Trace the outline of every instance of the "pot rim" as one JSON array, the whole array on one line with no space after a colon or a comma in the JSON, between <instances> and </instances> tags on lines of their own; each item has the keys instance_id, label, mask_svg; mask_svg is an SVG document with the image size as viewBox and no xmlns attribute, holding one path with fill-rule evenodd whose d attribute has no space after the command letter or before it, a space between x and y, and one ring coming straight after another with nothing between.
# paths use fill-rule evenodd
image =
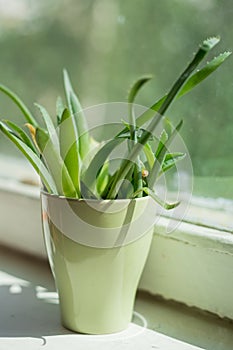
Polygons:
<instances>
[{"instance_id":1,"label":"pot rim","mask_svg":"<svg viewBox=\"0 0 233 350\"><path fill-rule=\"evenodd\" d=\"M62 200L65 200L79 202L85 202L102 203L115 202L128 203L132 201L144 201L150 199L150 196L146 196L138 198L119 199L94 199L76 198L63 196L51 193L49 193L46 191L42 189L40 190L40 194L48 197L55 198Z\"/></svg>"}]
</instances>

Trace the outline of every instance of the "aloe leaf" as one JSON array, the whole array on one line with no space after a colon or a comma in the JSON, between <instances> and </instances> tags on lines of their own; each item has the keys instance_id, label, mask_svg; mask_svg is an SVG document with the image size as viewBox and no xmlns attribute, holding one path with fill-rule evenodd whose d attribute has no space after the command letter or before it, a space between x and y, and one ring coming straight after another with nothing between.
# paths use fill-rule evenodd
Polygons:
<instances>
[{"instance_id":1,"label":"aloe leaf","mask_svg":"<svg viewBox=\"0 0 233 350\"><path fill-rule=\"evenodd\" d=\"M161 169L158 175L159 176L166 172L167 171L175 166L178 161L182 160L185 156L185 154L180 152L175 152L177 153L168 153L166 154L163 162L162 165Z\"/></svg>"},{"instance_id":2,"label":"aloe leaf","mask_svg":"<svg viewBox=\"0 0 233 350\"><path fill-rule=\"evenodd\" d=\"M164 129L168 136L169 138L171 134L173 129L172 123L170 121L167 117L164 117L163 120L163 125Z\"/></svg>"},{"instance_id":3,"label":"aloe leaf","mask_svg":"<svg viewBox=\"0 0 233 350\"><path fill-rule=\"evenodd\" d=\"M108 194L109 199L116 197L116 191L117 183L125 177L130 169L133 163L136 159L142 150L142 146L146 144L150 137L154 132L158 124L163 116L182 87L189 77L200 63L209 51L219 42L220 38L211 38L204 41L200 46L192 61L191 62L175 82L171 88L164 101L160 107L158 111L152 120L147 129L140 138L129 153L128 159L123 161L121 166L114 179L111 187Z\"/></svg>"},{"instance_id":4,"label":"aloe leaf","mask_svg":"<svg viewBox=\"0 0 233 350\"><path fill-rule=\"evenodd\" d=\"M143 187L140 191L145 193L149 196L161 206L167 210L169 210L173 209L179 205L180 203L181 202L170 203L164 202L166 201L161 200L161 198L155 194L156 193L147 187ZM137 191L132 195L132 199L133 198L137 197L139 191Z\"/></svg>"},{"instance_id":5,"label":"aloe leaf","mask_svg":"<svg viewBox=\"0 0 233 350\"><path fill-rule=\"evenodd\" d=\"M62 115L64 111L65 107L65 106L61 97L59 96L58 95L56 102L56 108L57 122L58 126L60 124Z\"/></svg>"},{"instance_id":6,"label":"aloe leaf","mask_svg":"<svg viewBox=\"0 0 233 350\"><path fill-rule=\"evenodd\" d=\"M57 188L59 195L65 195L66 197L77 198L77 193L66 167L60 155L57 151L50 139L49 134L42 129L37 127L35 137L36 141L41 153L42 158L45 162L53 178Z\"/></svg>"},{"instance_id":7,"label":"aloe leaf","mask_svg":"<svg viewBox=\"0 0 233 350\"><path fill-rule=\"evenodd\" d=\"M158 111L159 116L152 121L151 125L151 129L154 130L154 125L157 125L159 121L166 111L176 96L179 92L181 88L188 79L189 77L204 58L209 51L219 42L220 38L216 37L212 37L212 38L207 39L200 45L199 49L195 55L194 58L184 71L176 81L172 87L167 95L165 100L161 106Z\"/></svg>"},{"instance_id":8,"label":"aloe leaf","mask_svg":"<svg viewBox=\"0 0 233 350\"><path fill-rule=\"evenodd\" d=\"M205 79L219 67L231 54L231 52L224 52L219 55L209 62L203 68L192 75L183 87L177 96L177 98L178 98L184 95L190 91L197 85Z\"/></svg>"},{"instance_id":9,"label":"aloe leaf","mask_svg":"<svg viewBox=\"0 0 233 350\"><path fill-rule=\"evenodd\" d=\"M125 140L122 138L118 139L113 139L107 142L96 154L93 158L87 169L84 173L82 177L82 180L88 188L89 187L94 193L95 189L95 182L98 175L100 173L103 166L107 160L112 151Z\"/></svg>"},{"instance_id":10,"label":"aloe leaf","mask_svg":"<svg viewBox=\"0 0 233 350\"><path fill-rule=\"evenodd\" d=\"M109 176L109 163L107 162L106 161L102 168L98 176L97 175L96 184L96 188L99 195L101 196L105 189L108 184Z\"/></svg>"},{"instance_id":11,"label":"aloe leaf","mask_svg":"<svg viewBox=\"0 0 233 350\"><path fill-rule=\"evenodd\" d=\"M152 76L144 76L140 78L131 86L128 96L128 103L132 104L134 101L138 93L142 87L145 83L152 79Z\"/></svg>"},{"instance_id":12,"label":"aloe leaf","mask_svg":"<svg viewBox=\"0 0 233 350\"><path fill-rule=\"evenodd\" d=\"M27 145L12 132L9 129L4 123L0 122L0 130L13 142L29 161L32 165L41 178L42 181L44 185L49 193L58 194L55 183L54 183L53 179L41 160L40 159L28 145Z\"/></svg>"},{"instance_id":13,"label":"aloe leaf","mask_svg":"<svg viewBox=\"0 0 233 350\"><path fill-rule=\"evenodd\" d=\"M130 139L130 131L129 131L126 129L123 130L115 136L115 138L119 138ZM140 128L137 127L135 132L136 132L137 139L140 138L143 133L144 131L145 133L146 129ZM151 135L150 140L153 140L157 138L153 135Z\"/></svg>"},{"instance_id":14,"label":"aloe leaf","mask_svg":"<svg viewBox=\"0 0 233 350\"><path fill-rule=\"evenodd\" d=\"M152 169L155 159L155 157L151 147L149 143L146 143L143 148L144 152L146 156L147 161L149 166L149 169Z\"/></svg>"},{"instance_id":15,"label":"aloe leaf","mask_svg":"<svg viewBox=\"0 0 233 350\"><path fill-rule=\"evenodd\" d=\"M138 193L137 197L142 197L143 194L142 193L140 190L143 186L142 173L142 171L140 159L138 156L136 163L134 167L134 187L137 192L138 189Z\"/></svg>"},{"instance_id":16,"label":"aloe leaf","mask_svg":"<svg viewBox=\"0 0 233 350\"><path fill-rule=\"evenodd\" d=\"M79 164L80 160L78 148L76 129L73 117L67 108L62 112L61 121L59 127L59 132L60 150L61 156L64 162L72 180L75 188L80 197L80 168Z\"/></svg>"},{"instance_id":17,"label":"aloe leaf","mask_svg":"<svg viewBox=\"0 0 233 350\"><path fill-rule=\"evenodd\" d=\"M158 156L163 148L165 144L168 140L168 135L165 130L163 130L160 136L159 143L157 147L156 154L155 152L155 157L159 157Z\"/></svg>"},{"instance_id":18,"label":"aloe leaf","mask_svg":"<svg viewBox=\"0 0 233 350\"><path fill-rule=\"evenodd\" d=\"M157 202L158 204L167 210L170 210L176 208L180 203L181 202L168 203L162 200L161 199L158 195L156 195L154 191L148 188L146 188L145 187L144 192Z\"/></svg>"},{"instance_id":19,"label":"aloe leaf","mask_svg":"<svg viewBox=\"0 0 233 350\"><path fill-rule=\"evenodd\" d=\"M59 143L55 127L54 126L53 122L49 114L45 108L39 104L37 103L35 103L35 105L40 111L46 126L46 129L50 138L51 141L54 145L57 151L59 151Z\"/></svg>"},{"instance_id":20,"label":"aloe leaf","mask_svg":"<svg viewBox=\"0 0 233 350\"><path fill-rule=\"evenodd\" d=\"M124 179L121 184L117 197L117 199L130 199L135 191L134 190L133 186L131 182L125 179ZM141 190L139 193L138 191L137 197L141 197L143 196L143 192Z\"/></svg>"},{"instance_id":21,"label":"aloe leaf","mask_svg":"<svg viewBox=\"0 0 233 350\"><path fill-rule=\"evenodd\" d=\"M31 113L27 107L19 97L7 87L3 85L0 84L0 91L2 91L4 93L16 104L23 114L28 122L33 125L36 126L38 126L38 124Z\"/></svg>"},{"instance_id":22,"label":"aloe leaf","mask_svg":"<svg viewBox=\"0 0 233 350\"><path fill-rule=\"evenodd\" d=\"M76 121L77 128L79 139L79 152L82 160L83 159L84 159L87 154L88 154L90 145L87 122L81 105L77 96L74 91L67 71L63 69L64 83L65 89L68 106L71 112L74 116Z\"/></svg>"},{"instance_id":23,"label":"aloe leaf","mask_svg":"<svg viewBox=\"0 0 233 350\"><path fill-rule=\"evenodd\" d=\"M134 101L139 91L145 83L149 81L152 77L142 77L135 82L130 90L128 98L128 111L129 115L130 133L130 138L132 141L128 143L129 150L131 150L133 146L137 141L136 123L134 111L133 106ZM140 158L138 154L134 168L134 184L135 190L139 190L142 186L142 176L141 171ZM138 197L142 197L142 192L138 191Z\"/></svg>"},{"instance_id":24,"label":"aloe leaf","mask_svg":"<svg viewBox=\"0 0 233 350\"><path fill-rule=\"evenodd\" d=\"M204 80L212 73L218 68L219 68L224 61L231 55L231 52L224 52L226 53L222 53L209 62L201 69L195 73L189 78L180 91L177 96L176 99L181 97L188 93L189 92L200 83ZM167 96L167 94L166 94L156 102L146 111L140 116L137 118L136 123L138 127L140 127L147 122L154 116L154 112L152 111L158 111L164 102Z\"/></svg>"},{"instance_id":25,"label":"aloe leaf","mask_svg":"<svg viewBox=\"0 0 233 350\"><path fill-rule=\"evenodd\" d=\"M152 77L147 76L139 78L135 83L134 83L129 92L128 99L129 120L130 132L130 136L131 140L135 140L135 143L137 138L136 133L136 124L135 117L133 109L133 104L136 97L138 93L145 83L149 81Z\"/></svg>"},{"instance_id":26,"label":"aloe leaf","mask_svg":"<svg viewBox=\"0 0 233 350\"><path fill-rule=\"evenodd\" d=\"M127 198L131 198L133 194L135 191L133 184L133 178L135 169L133 166L130 171L128 173L126 177L123 181L120 187L117 198L119 199L120 198L124 199ZM140 197L143 192L141 191L137 191L140 192ZM108 184L111 185L111 184L112 183Z\"/></svg>"},{"instance_id":27,"label":"aloe leaf","mask_svg":"<svg viewBox=\"0 0 233 350\"><path fill-rule=\"evenodd\" d=\"M37 154L37 149L35 147L33 143L24 130L14 123L8 120L4 120L3 122L7 124L11 129L18 133L19 136L24 143L29 147Z\"/></svg>"},{"instance_id":28,"label":"aloe leaf","mask_svg":"<svg viewBox=\"0 0 233 350\"><path fill-rule=\"evenodd\" d=\"M174 152L172 153L167 153L165 157L165 161L164 165L166 165L166 162L168 162L172 160L176 160L182 158L184 158L185 154L186 153L180 152Z\"/></svg>"},{"instance_id":29,"label":"aloe leaf","mask_svg":"<svg viewBox=\"0 0 233 350\"><path fill-rule=\"evenodd\" d=\"M219 42L220 40L220 36L212 36L214 37L210 37L204 40L200 45L200 49L201 49L207 52L214 48Z\"/></svg>"},{"instance_id":30,"label":"aloe leaf","mask_svg":"<svg viewBox=\"0 0 233 350\"><path fill-rule=\"evenodd\" d=\"M80 182L81 188L82 198L89 199L99 199L81 180Z\"/></svg>"},{"instance_id":31,"label":"aloe leaf","mask_svg":"<svg viewBox=\"0 0 233 350\"><path fill-rule=\"evenodd\" d=\"M157 148L156 154L156 158L153 166L148 179L148 183L150 188L154 188L153 187L159 175L159 172L161 168L164 161L165 155L166 155L168 146L170 145L172 141L175 137L182 126L183 122L184 121L180 121L180 122L173 131L170 137L163 143L161 143L162 147L159 148L159 152Z\"/></svg>"}]
</instances>

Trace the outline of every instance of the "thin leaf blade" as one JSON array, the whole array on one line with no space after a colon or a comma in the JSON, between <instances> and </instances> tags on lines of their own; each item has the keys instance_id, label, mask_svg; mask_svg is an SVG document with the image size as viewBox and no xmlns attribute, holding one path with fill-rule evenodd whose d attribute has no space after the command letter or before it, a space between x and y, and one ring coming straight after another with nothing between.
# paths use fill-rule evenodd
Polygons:
<instances>
[{"instance_id":1,"label":"thin leaf blade","mask_svg":"<svg viewBox=\"0 0 233 350\"><path fill-rule=\"evenodd\" d=\"M7 124L11 129L18 133L19 136L24 143L29 147L37 154L37 150L34 145L33 143L24 130L18 126L18 125L11 121L7 120L3 120L3 122Z\"/></svg>"},{"instance_id":2,"label":"thin leaf blade","mask_svg":"<svg viewBox=\"0 0 233 350\"><path fill-rule=\"evenodd\" d=\"M61 156L64 161L73 183L79 196L80 196L80 158L79 154L77 137L75 124L72 116L66 107L63 112L61 117L61 121L59 127L59 138L60 150Z\"/></svg>"},{"instance_id":3,"label":"thin leaf blade","mask_svg":"<svg viewBox=\"0 0 233 350\"><path fill-rule=\"evenodd\" d=\"M181 203L179 202L169 203L162 200L154 191L147 187L143 187L140 191L145 193L149 196L162 207L167 210L170 210L175 208ZM133 198L137 197L139 191L137 191L132 195L132 199Z\"/></svg>"},{"instance_id":4,"label":"thin leaf blade","mask_svg":"<svg viewBox=\"0 0 233 350\"><path fill-rule=\"evenodd\" d=\"M205 65L202 69L198 71L190 77L179 93L177 97L177 98L181 97L189 92L196 86L204 80L217 69L218 69L231 54L231 52L224 52L219 55Z\"/></svg>"},{"instance_id":5,"label":"thin leaf blade","mask_svg":"<svg viewBox=\"0 0 233 350\"><path fill-rule=\"evenodd\" d=\"M160 176L161 175L175 166L176 166L177 162L185 158L184 157L186 156L185 153L179 152L175 152L177 153L167 153L165 156L164 160L162 164L161 169L158 176Z\"/></svg>"},{"instance_id":6,"label":"thin leaf blade","mask_svg":"<svg viewBox=\"0 0 233 350\"><path fill-rule=\"evenodd\" d=\"M110 189L108 195L108 199L114 199L117 194L117 186L118 182L125 178L133 163L136 159L142 150L142 146L146 144L150 137L153 133L160 121L171 104L185 83L209 51L217 44L220 39L218 38L211 38L204 41L200 46L194 57L185 69L172 86L158 111L153 118L148 127L146 132L142 135L138 141L129 152L128 159L122 162L122 164L113 181Z\"/></svg>"},{"instance_id":7,"label":"thin leaf blade","mask_svg":"<svg viewBox=\"0 0 233 350\"><path fill-rule=\"evenodd\" d=\"M58 95L56 102L56 108L57 122L58 126L60 124L62 115L65 109L65 106L61 97L59 96Z\"/></svg>"},{"instance_id":8,"label":"thin leaf blade","mask_svg":"<svg viewBox=\"0 0 233 350\"><path fill-rule=\"evenodd\" d=\"M153 77L146 76L138 79L132 86L129 92L128 99L128 112L130 136L130 138L134 143L137 142L136 123L134 111L134 106L133 104L136 97L140 90L146 82L147 82ZM131 141L128 145L129 149L131 149L133 144Z\"/></svg>"},{"instance_id":9,"label":"thin leaf blade","mask_svg":"<svg viewBox=\"0 0 233 350\"><path fill-rule=\"evenodd\" d=\"M87 169L84 173L82 177L82 180L84 184L94 192L95 190L95 184L96 178L97 178L109 156L114 149L124 141L124 139L122 138L117 138L109 141L98 151L92 160Z\"/></svg>"},{"instance_id":10,"label":"thin leaf blade","mask_svg":"<svg viewBox=\"0 0 233 350\"><path fill-rule=\"evenodd\" d=\"M1 84L0 85L0 91L1 91L6 95L16 104L23 114L27 121L31 124L35 126L38 126L38 124L33 116L27 107L17 94L15 94L12 90L5 86Z\"/></svg>"},{"instance_id":11,"label":"thin leaf blade","mask_svg":"<svg viewBox=\"0 0 233 350\"><path fill-rule=\"evenodd\" d=\"M77 193L64 162L51 141L48 134L42 128L37 128L35 137L36 141L41 153L42 158L45 162L53 178L57 188L59 195L65 195L66 197L75 198L77 197Z\"/></svg>"},{"instance_id":12,"label":"thin leaf blade","mask_svg":"<svg viewBox=\"0 0 233 350\"><path fill-rule=\"evenodd\" d=\"M83 112L83 109L77 96L74 91L67 71L64 68L63 73L65 91L69 109L70 109L71 114L73 114L76 122L77 130L79 138L79 153L81 157L81 159L84 159L87 154L88 154L89 150L90 143L88 131L88 128L85 116Z\"/></svg>"},{"instance_id":13,"label":"thin leaf blade","mask_svg":"<svg viewBox=\"0 0 233 350\"><path fill-rule=\"evenodd\" d=\"M46 129L51 140L51 141L58 152L59 152L59 143L56 130L51 117L50 116L47 110L41 105L37 103L35 103L35 105L39 110L43 118L44 122L46 126Z\"/></svg>"},{"instance_id":14,"label":"thin leaf blade","mask_svg":"<svg viewBox=\"0 0 233 350\"><path fill-rule=\"evenodd\" d=\"M49 193L58 194L58 192L55 184L52 177L49 172L40 159L25 143L14 135L4 123L0 122L0 130L13 142L29 161L32 165L41 178L42 181L46 188Z\"/></svg>"},{"instance_id":15,"label":"thin leaf blade","mask_svg":"<svg viewBox=\"0 0 233 350\"><path fill-rule=\"evenodd\" d=\"M158 149L156 153L156 158L154 164L150 173L148 179L149 188L153 188L156 181L159 175L159 172L162 166L165 156L167 152L167 148L171 143L181 128L183 124L183 121L181 120L171 134L169 138L168 137L164 143L161 142L159 151L158 153Z\"/></svg>"}]
</instances>

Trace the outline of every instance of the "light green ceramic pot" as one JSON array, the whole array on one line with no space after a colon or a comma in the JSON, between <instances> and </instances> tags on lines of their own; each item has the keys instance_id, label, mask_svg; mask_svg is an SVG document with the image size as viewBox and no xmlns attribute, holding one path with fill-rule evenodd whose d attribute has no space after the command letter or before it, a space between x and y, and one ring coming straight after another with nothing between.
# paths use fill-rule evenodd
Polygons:
<instances>
[{"instance_id":1,"label":"light green ceramic pot","mask_svg":"<svg viewBox=\"0 0 233 350\"><path fill-rule=\"evenodd\" d=\"M95 334L101 334L117 332L126 328L130 322L132 317L135 296L138 284L149 250L152 238L156 209L152 201L147 197L131 200L102 201L69 199L41 192L43 228L46 246L50 264L55 280L60 302L61 316L63 325L76 332Z\"/></svg>"}]
</instances>

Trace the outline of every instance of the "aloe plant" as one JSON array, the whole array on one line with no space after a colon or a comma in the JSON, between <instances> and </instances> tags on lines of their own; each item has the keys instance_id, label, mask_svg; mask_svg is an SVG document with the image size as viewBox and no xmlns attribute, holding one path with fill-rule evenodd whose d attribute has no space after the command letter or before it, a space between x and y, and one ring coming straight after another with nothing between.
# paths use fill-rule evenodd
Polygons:
<instances>
[{"instance_id":1,"label":"aloe plant","mask_svg":"<svg viewBox=\"0 0 233 350\"><path fill-rule=\"evenodd\" d=\"M0 85L0 90L5 94L19 107L25 118L29 134L21 127L8 120L1 120L0 129L19 149L31 163L41 178L44 188L50 193L73 198L111 199L122 198L134 198L144 196L150 196L161 205L167 209L174 208L179 203L165 203L155 194L156 182L160 176L173 167L183 158L184 154L179 152L171 153L168 148L183 124L181 120L176 127L164 116L172 102L186 94L211 74L228 58L231 53L227 52L222 53L208 62L199 70L196 69L208 53L219 41L218 36L206 40L200 45L192 60L175 82L167 94L158 100L136 119L134 111L134 102L141 87L152 78L148 76L138 79L131 88L128 97L128 121L122 121L122 130L115 135L111 140L97 146L97 150L91 151L92 138L88 131L87 123L83 109L66 70L63 73L66 100L65 104L59 96L56 105L56 125L44 107L37 105L43 118L43 125L36 120L33 115L17 95L4 85ZM111 173L110 168L110 154L126 140L128 147L126 158L122 160L118 169ZM163 130L159 139L154 136L155 130L162 119L163 125Z\"/></svg>"}]
</instances>

